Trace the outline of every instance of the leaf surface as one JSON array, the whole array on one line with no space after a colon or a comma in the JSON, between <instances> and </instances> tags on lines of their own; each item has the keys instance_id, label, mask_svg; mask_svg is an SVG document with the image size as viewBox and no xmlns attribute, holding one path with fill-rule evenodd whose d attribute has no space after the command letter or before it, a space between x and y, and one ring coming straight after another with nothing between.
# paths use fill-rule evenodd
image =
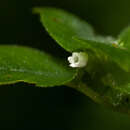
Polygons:
<instances>
[{"instance_id":1,"label":"leaf surface","mask_svg":"<svg viewBox=\"0 0 130 130\"><path fill-rule=\"evenodd\" d=\"M46 87L49 86L61 85L72 80L75 76L77 71L69 67L68 66L65 61L61 61L60 59L53 57L50 55L46 53L39 51L38 50L25 47L15 46L4 46L0 45L0 84L8 84L12 83L21 82L21 81L29 83L36 84L36 86Z\"/></svg>"},{"instance_id":2,"label":"leaf surface","mask_svg":"<svg viewBox=\"0 0 130 130\"><path fill-rule=\"evenodd\" d=\"M99 35L95 35L93 28L86 22L71 14L59 9L51 8L35 8L34 11L35 12L40 14L41 23L43 24L45 28L49 33L57 42L60 45L66 50L70 52L79 51L86 51L86 49L89 49L99 51L103 53L107 56L110 56L111 59L119 65L120 65L121 68L125 69L125 71L130 71L130 61L129 59L130 55L130 51L128 48L122 47L116 43L119 41L115 39L109 36L110 37L104 37Z\"/></svg>"}]
</instances>

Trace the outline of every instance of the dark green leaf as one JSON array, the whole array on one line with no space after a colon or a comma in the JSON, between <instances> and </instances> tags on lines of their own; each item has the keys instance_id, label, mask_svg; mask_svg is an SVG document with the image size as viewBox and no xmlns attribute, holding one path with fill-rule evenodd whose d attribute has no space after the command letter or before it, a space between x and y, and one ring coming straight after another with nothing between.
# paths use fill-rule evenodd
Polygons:
<instances>
[{"instance_id":1,"label":"dark green leaf","mask_svg":"<svg viewBox=\"0 0 130 130\"><path fill-rule=\"evenodd\" d=\"M21 81L29 83L36 84L36 86L42 86L40 87L46 86L44 87L51 86L60 85L65 84L65 83L70 81L74 78L76 74L76 70L73 69L67 66L65 61L63 62L57 58L51 56L43 52L41 52L37 50L25 47L13 46L2 46L1 44L0 49L0 75L1 73L0 80L0 84L7 84L19 82Z\"/></svg>"}]
</instances>

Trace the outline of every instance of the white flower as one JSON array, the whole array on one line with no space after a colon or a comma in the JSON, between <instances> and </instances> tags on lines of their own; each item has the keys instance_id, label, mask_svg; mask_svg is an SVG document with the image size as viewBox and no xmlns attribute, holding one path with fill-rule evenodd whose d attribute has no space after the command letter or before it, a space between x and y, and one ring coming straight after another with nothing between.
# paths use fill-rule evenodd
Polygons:
<instances>
[{"instance_id":1,"label":"white flower","mask_svg":"<svg viewBox=\"0 0 130 130\"><path fill-rule=\"evenodd\" d=\"M87 64L88 59L88 55L84 52L74 52L73 51L72 56L68 57L68 61L69 61L71 67L85 67Z\"/></svg>"}]
</instances>

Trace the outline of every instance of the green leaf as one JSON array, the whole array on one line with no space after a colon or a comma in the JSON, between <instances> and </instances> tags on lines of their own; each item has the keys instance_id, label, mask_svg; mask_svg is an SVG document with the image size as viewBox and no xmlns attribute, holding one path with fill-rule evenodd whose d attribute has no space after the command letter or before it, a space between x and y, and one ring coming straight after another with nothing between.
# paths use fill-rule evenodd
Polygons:
<instances>
[{"instance_id":1,"label":"green leaf","mask_svg":"<svg viewBox=\"0 0 130 130\"><path fill-rule=\"evenodd\" d=\"M115 63L116 63L122 68L123 68L125 71L130 72L130 59L129 61L130 55L130 51L127 49L123 47L120 47L120 46L113 43L114 44L107 43L103 43L96 41L87 40L76 38L74 39L77 39L84 48L85 51L85 49L87 50L89 49L95 52L96 52L97 55L102 55L100 56L105 55L107 59L108 58L112 59Z\"/></svg>"},{"instance_id":2,"label":"green leaf","mask_svg":"<svg viewBox=\"0 0 130 130\"><path fill-rule=\"evenodd\" d=\"M87 23L75 16L62 10L57 9L53 8L35 8L34 11L36 13L40 13L40 16L41 22L45 27L45 28L49 33L57 42L59 44L68 51L70 51L70 52L78 50L83 49L82 45L77 41L73 39L74 36L78 36L81 37L86 38L86 37L90 39L93 38L93 30L91 26Z\"/></svg>"},{"instance_id":3,"label":"green leaf","mask_svg":"<svg viewBox=\"0 0 130 130\"><path fill-rule=\"evenodd\" d=\"M121 33L118 38L119 40L118 41L121 46L129 50L130 52L130 26L126 28L121 32Z\"/></svg>"},{"instance_id":4,"label":"green leaf","mask_svg":"<svg viewBox=\"0 0 130 130\"><path fill-rule=\"evenodd\" d=\"M120 46L115 42L117 42L114 38L110 37L104 37L97 35L95 35L93 30L91 26L86 22L71 14L59 9L49 8L35 8L34 11L35 12L40 14L41 21L44 26L49 33L57 42L60 45L66 50L71 52L76 51L86 51L86 49L89 49L99 51L103 53L107 56L110 56L113 60L115 62L126 71L130 71L130 62L129 58L130 54L127 49Z\"/></svg>"},{"instance_id":5,"label":"green leaf","mask_svg":"<svg viewBox=\"0 0 130 130\"><path fill-rule=\"evenodd\" d=\"M117 40L111 37L104 37L99 35L95 35L93 30L91 26L86 22L71 14L59 9L49 8L35 8L33 11L40 14L41 22L49 33L57 42L61 46L66 50L70 52L79 51L84 51L88 53L88 65L84 68L79 70L78 75L72 82L67 84L67 85L76 89L82 92L86 95L90 97L97 102L110 106L115 109L121 111L125 112L130 113L130 60L129 39L129 30L122 34ZM123 41L124 46L118 41Z\"/></svg>"},{"instance_id":6,"label":"green leaf","mask_svg":"<svg viewBox=\"0 0 130 130\"><path fill-rule=\"evenodd\" d=\"M102 43L106 43L110 44L114 43L116 39L110 36L104 37L99 35L95 35L95 33L91 25L90 25L85 21L80 19L76 16L70 13L64 11L60 9L52 8L34 8L33 11L35 13L41 14L40 15L41 22L45 28L49 33L57 42L60 45L65 49L71 52L74 51L79 50L83 50L84 48L84 46L79 41L75 40L75 37L77 37L88 40L101 42Z\"/></svg>"},{"instance_id":7,"label":"green leaf","mask_svg":"<svg viewBox=\"0 0 130 130\"><path fill-rule=\"evenodd\" d=\"M70 81L74 78L76 74L76 70L73 69L69 67L68 66L66 63L66 59L64 59L65 61L62 61L56 57L53 57L46 53L33 49L25 47L13 46L4 46L0 45L0 75L1 73L0 80L0 84L9 84L23 81L29 83L34 84L37 86L45 87L50 86L61 85L66 83Z\"/></svg>"}]
</instances>

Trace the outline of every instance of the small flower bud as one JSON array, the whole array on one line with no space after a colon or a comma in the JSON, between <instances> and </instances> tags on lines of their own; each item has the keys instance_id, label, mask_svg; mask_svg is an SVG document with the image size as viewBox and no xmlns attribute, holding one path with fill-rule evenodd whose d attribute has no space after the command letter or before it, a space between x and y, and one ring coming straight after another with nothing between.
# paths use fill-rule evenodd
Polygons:
<instances>
[{"instance_id":1,"label":"small flower bud","mask_svg":"<svg viewBox=\"0 0 130 130\"><path fill-rule=\"evenodd\" d=\"M74 52L73 51L72 56L68 57L68 60L70 64L70 66L75 68L76 67L85 67L87 64L88 59L88 55L84 52Z\"/></svg>"}]
</instances>

